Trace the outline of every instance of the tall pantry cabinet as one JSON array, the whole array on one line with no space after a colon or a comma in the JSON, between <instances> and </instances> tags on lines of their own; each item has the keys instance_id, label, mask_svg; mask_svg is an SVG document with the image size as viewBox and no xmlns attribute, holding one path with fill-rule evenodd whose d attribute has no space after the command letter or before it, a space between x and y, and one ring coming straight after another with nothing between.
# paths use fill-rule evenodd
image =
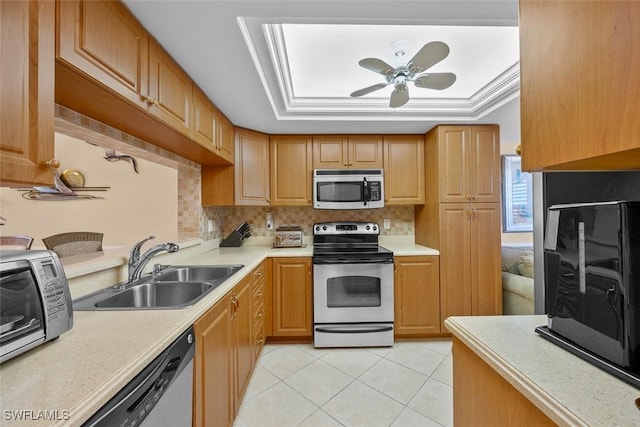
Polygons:
<instances>
[{"instance_id":1,"label":"tall pantry cabinet","mask_svg":"<svg viewBox=\"0 0 640 427\"><path fill-rule=\"evenodd\" d=\"M415 207L416 242L440 250L440 302L442 330L445 331L443 321L450 315L493 315L502 313L501 260L500 148L498 126L492 125L476 126L439 126L433 129L425 137L426 203Z\"/></svg>"}]
</instances>

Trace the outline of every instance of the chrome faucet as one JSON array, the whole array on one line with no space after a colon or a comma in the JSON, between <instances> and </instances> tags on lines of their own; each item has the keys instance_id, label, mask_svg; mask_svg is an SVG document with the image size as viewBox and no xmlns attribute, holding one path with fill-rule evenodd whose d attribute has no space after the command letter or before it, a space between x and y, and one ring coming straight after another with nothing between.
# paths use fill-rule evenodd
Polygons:
<instances>
[{"instance_id":1,"label":"chrome faucet","mask_svg":"<svg viewBox=\"0 0 640 427\"><path fill-rule=\"evenodd\" d=\"M140 250L144 243L149 240L155 239L154 235L142 240L134 245L129 256L128 271L128 281L129 283L140 278L144 268L147 264L157 253L165 251L169 253L173 253L179 251L179 246L173 243L167 243L154 246L149 249L141 255Z\"/></svg>"}]
</instances>

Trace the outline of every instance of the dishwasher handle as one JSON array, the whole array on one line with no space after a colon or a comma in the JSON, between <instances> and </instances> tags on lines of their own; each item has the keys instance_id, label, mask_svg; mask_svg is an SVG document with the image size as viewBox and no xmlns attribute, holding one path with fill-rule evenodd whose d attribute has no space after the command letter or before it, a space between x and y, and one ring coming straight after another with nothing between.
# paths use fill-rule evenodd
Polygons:
<instances>
[{"instance_id":1,"label":"dishwasher handle","mask_svg":"<svg viewBox=\"0 0 640 427\"><path fill-rule=\"evenodd\" d=\"M132 380L99 410L82 426L93 427L120 425L127 425L134 421L138 424L143 421L175 378L189 363L193 359L195 352L194 335L193 328L191 327L177 339L148 365Z\"/></svg>"}]
</instances>

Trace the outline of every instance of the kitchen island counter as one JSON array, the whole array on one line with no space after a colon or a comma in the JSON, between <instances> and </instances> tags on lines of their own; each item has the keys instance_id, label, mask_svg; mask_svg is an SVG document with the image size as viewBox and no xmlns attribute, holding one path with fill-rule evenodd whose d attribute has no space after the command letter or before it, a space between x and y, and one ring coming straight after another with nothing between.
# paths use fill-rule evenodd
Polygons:
<instances>
[{"instance_id":1,"label":"kitchen island counter","mask_svg":"<svg viewBox=\"0 0 640 427\"><path fill-rule=\"evenodd\" d=\"M478 383L487 376L476 374L469 378L459 378L462 387L456 383L456 367L467 353L472 353L484 362L499 381L503 379L551 421L557 425L612 426L640 426L640 412L635 405L635 400L640 397L640 391L540 337L534 330L537 326L546 325L546 316L492 316L488 317L451 317L445 320L445 325L454 336L454 422L460 404L468 414L478 410L480 414L492 411L491 405L495 399L495 383L490 387ZM493 411L507 413L510 402L499 400L497 409ZM484 392L476 394L471 391L476 385ZM519 413L520 418L526 414Z\"/></svg>"}]
</instances>

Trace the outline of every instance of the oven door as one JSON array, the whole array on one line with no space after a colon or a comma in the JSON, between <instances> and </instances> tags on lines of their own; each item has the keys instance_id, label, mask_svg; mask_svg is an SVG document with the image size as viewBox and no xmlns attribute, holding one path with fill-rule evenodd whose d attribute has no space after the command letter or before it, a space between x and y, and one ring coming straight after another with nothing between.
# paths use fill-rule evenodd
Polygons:
<instances>
[{"instance_id":1,"label":"oven door","mask_svg":"<svg viewBox=\"0 0 640 427\"><path fill-rule=\"evenodd\" d=\"M384 258L377 262L370 259L361 263L352 260L333 263L329 260L318 261L314 259L314 323L390 322L394 320L393 260L393 258Z\"/></svg>"},{"instance_id":2,"label":"oven door","mask_svg":"<svg viewBox=\"0 0 640 427\"><path fill-rule=\"evenodd\" d=\"M36 346L45 341L45 320L39 286L34 276L32 267L28 261L4 262L0 274L0 363L28 349Z\"/></svg>"}]
</instances>

